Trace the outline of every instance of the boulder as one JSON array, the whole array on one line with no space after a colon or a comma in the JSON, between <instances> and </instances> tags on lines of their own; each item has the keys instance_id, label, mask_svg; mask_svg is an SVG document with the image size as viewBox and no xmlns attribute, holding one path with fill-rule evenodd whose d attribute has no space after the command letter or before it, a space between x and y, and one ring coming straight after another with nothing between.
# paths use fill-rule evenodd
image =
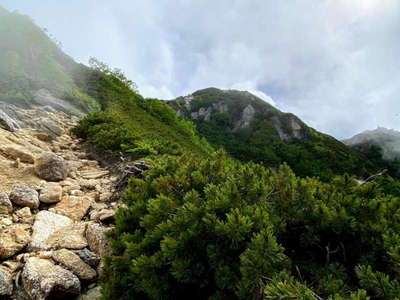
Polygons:
<instances>
[{"instance_id":1,"label":"boulder","mask_svg":"<svg viewBox=\"0 0 400 300\"><path fill-rule=\"evenodd\" d=\"M0 296L2 296L11 295L13 291L13 278L12 274L7 268L0 266Z\"/></svg>"},{"instance_id":2,"label":"boulder","mask_svg":"<svg viewBox=\"0 0 400 300\"><path fill-rule=\"evenodd\" d=\"M86 239L87 239L90 250L97 254L99 257L107 256L111 255L111 249L108 241L105 235L106 232L110 230L110 228L105 227L95 223L90 223L92 224L88 224L86 232Z\"/></svg>"},{"instance_id":3,"label":"boulder","mask_svg":"<svg viewBox=\"0 0 400 300\"><path fill-rule=\"evenodd\" d=\"M18 159L22 162L32 164L34 163L34 159L33 155L24 149L20 147L14 146L7 146L2 149L5 154L10 157L16 160L17 159Z\"/></svg>"},{"instance_id":4,"label":"boulder","mask_svg":"<svg viewBox=\"0 0 400 300\"><path fill-rule=\"evenodd\" d=\"M37 158L35 162L35 172L39 177L48 181L52 181L57 182L63 180L67 177L69 170L67 163L65 162L63 158L55 154L50 152L46 152Z\"/></svg>"},{"instance_id":5,"label":"boulder","mask_svg":"<svg viewBox=\"0 0 400 300\"><path fill-rule=\"evenodd\" d=\"M93 280L97 275L96 271L84 262L81 259L78 255L71 251L66 249L62 249L60 250L54 251L52 256L54 260L62 265L67 269L74 273L76 276L82 280Z\"/></svg>"},{"instance_id":6,"label":"boulder","mask_svg":"<svg viewBox=\"0 0 400 300\"><path fill-rule=\"evenodd\" d=\"M44 203L56 203L61 201L62 193L63 191L61 186L57 183L50 182L46 184L45 184L41 190L40 193L39 200Z\"/></svg>"},{"instance_id":7,"label":"boulder","mask_svg":"<svg viewBox=\"0 0 400 300\"><path fill-rule=\"evenodd\" d=\"M47 298L60 299L73 299L74 295L78 295L80 293L81 287L79 279L71 272L51 262L50 260L32 257L27 260L21 275L23 286L28 295L34 300L42 300Z\"/></svg>"},{"instance_id":8,"label":"boulder","mask_svg":"<svg viewBox=\"0 0 400 300\"><path fill-rule=\"evenodd\" d=\"M47 250L51 248L47 241L51 235L62 228L70 226L73 224L73 221L68 217L57 214L44 210L39 212L36 216L35 221L32 228L33 229L32 240L29 245L29 249L34 251L37 250Z\"/></svg>"},{"instance_id":9,"label":"boulder","mask_svg":"<svg viewBox=\"0 0 400 300\"><path fill-rule=\"evenodd\" d=\"M18 186L15 186L11 193L9 197L12 202L20 206L25 207L34 208L34 209L38 208L40 203L39 200L39 195L37 191L31 188L24 186L20 185L16 185Z\"/></svg>"},{"instance_id":10,"label":"boulder","mask_svg":"<svg viewBox=\"0 0 400 300\"><path fill-rule=\"evenodd\" d=\"M95 267L99 264L100 260L98 256L94 253L86 248L82 249L73 251L87 264L93 267Z\"/></svg>"},{"instance_id":11,"label":"boulder","mask_svg":"<svg viewBox=\"0 0 400 300\"><path fill-rule=\"evenodd\" d=\"M67 216L76 221L80 221L87 213L93 201L91 198L87 197L68 196L64 196L60 202L56 204L53 208L48 210L62 215Z\"/></svg>"},{"instance_id":12,"label":"boulder","mask_svg":"<svg viewBox=\"0 0 400 300\"><path fill-rule=\"evenodd\" d=\"M7 194L3 192L0 192L0 214L8 214L12 213L13 209L12 203L11 202Z\"/></svg>"},{"instance_id":13,"label":"boulder","mask_svg":"<svg viewBox=\"0 0 400 300\"><path fill-rule=\"evenodd\" d=\"M63 248L70 249L80 249L85 248L88 244L85 236L86 224L73 224L75 225L68 226L60 229L56 231L50 235L46 242L51 249L59 249Z\"/></svg>"},{"instance_id":14,"label":"boulder","mask_svg":"<svg viewBox=\"0 0 400 300\"><path fill-rule=\"evenodd\" d=\"M14 255L20 251L30 242L31 238L30 230L30 226L26 224L13 224L4 228L0 229L0 258L5 259L10 257Z\"/></svg>"}]
</instances>

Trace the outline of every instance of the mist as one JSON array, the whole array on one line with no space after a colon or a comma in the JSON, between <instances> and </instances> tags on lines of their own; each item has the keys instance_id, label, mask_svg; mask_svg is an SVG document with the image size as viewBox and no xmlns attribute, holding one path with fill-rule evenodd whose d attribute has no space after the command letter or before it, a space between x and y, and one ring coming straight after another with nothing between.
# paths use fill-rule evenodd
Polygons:
<instances>
[{"instance_id":1,"label":"mist","mask_svg":"<svg viewBox=\"0 0 400 300\"><path fill-rule=\"evenodd\" d=\"M248 90L279 108L296 114L311 126L341 139L378 126L399 129L400 62L398 58L400 47L400 3L395 0L298 0L285 2L259 0L251 1L127 1L77 1L59 2L47 0L38 2L28 1L0 0L0 4L11 10L15 9L32 17L40 26L44 27L62 43L64 51L78 61L86 63L90 56L94 56L112 66L120 68L135 82L144 96L171 99L206 87L231 88Z\"/></svg>"}]
</instances>

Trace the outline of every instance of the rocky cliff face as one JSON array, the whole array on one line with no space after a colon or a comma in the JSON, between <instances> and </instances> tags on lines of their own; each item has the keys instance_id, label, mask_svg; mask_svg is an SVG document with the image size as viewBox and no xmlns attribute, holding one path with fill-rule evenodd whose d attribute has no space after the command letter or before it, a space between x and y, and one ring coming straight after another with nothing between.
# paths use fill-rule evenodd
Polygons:
<instances>
[{"instance_id":1,"label":"rocky cliff face","mask_svg":"<svg viewBox=\"0 0 400 300\"><path fill-rule=\"evenodd\" d=\"M258 162L269 166L276 167L283 163L287 163L299 176L316 176L328 180L335 174L351 173L362 176L371 170L375 171L375 166L362 154L350 148L328 135L319 132L308 126L294 114L282 112L273 106L248 92L231 90L220 90L213 87L195 92L191 95L168 101L169 105L175 110L180 117L191 119L195 124L200 135L205 138L216 148L222 148L238 160Z\"/></svg>"},{"instance_id":2,"label":"rocky cliff face","mask_svg":"<svg viewBox=\"0 0 400 300\"><path fill-rule=\"evenodd\" d=\"M114 213L118 206L111 198L117 178L111 175L109 171L101 167L98 161L91 159L91 155L80 142L69 135L69 129L76 123L73 118L48 106L29 109L18 108L8 104L2 104L0 115L3 127L0 131L0 264L0 299L94 299L100 295L96 283L99 272L102 266L102 257L110 252L104 233L110 230Z\"/></svg>"},{"instance_id":3,"label":"rocky cliff face","mask_svg":"<svg viewBox=\"0 0 400 300\"><path fill-rule=\"evenodd\" d=\"M195 121L217 122L224 116L226 121L223 125L229 127L233 132L237 132L241 129L245 129L252 128L256 120L263 119L271 123L274 130L270 134L277 134L282 141L291 141L296 139L301 140L307 138L308 128L300 119L291 114L287 114L282 112L255 96L247 92L231 90L222 90L212 88L198 91L188 96L179 98L168 102L177 112L178 116L190 118Z\"/></svg>"}]
</instances>

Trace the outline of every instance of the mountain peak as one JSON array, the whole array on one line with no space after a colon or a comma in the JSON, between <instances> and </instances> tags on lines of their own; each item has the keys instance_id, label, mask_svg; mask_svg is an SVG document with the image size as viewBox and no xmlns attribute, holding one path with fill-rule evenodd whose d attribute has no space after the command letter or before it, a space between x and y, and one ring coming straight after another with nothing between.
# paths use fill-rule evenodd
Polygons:
<instances>
[{"instance_id":1,"label":"mountain peak","mask_svg":"<svg viewBox=\"0 0 400 300\"><path fill-rule=\"evenodd\" d=\"M400 132L394 129L390 129L385 127L379 126L374 130L370 131L371 132L380 133L396 136L400 136Z\"/></svg>"},{"instance_id":2,"label":"mountain peak","mask_svg":"<svg viewBox=\"0 0 400 300\"><path fill-rule=\"evenodd\" d=\"M343 141L345 144L363 152L370 151L371 147L378 148L384 160L390 161L400 158L400 131L379 126L373 130L367 130L352 137L348 139Z\"/></svg>"},{"instance_id":3,"label":"mountain peak","mask_svg":"<svg viewBox=\"0 0 400 300\"><path fill-rule=\"evenodd\" d=\"M343 141L347 145L351 146L374 142L372 143L377 143L379 140L391 138L400 138L400 131L394 130L395 129L390 129L380 126L379 125L376 129L370 130L366 130L358 134L357 134L350 138Z\"/></svg>"}]
</instances>

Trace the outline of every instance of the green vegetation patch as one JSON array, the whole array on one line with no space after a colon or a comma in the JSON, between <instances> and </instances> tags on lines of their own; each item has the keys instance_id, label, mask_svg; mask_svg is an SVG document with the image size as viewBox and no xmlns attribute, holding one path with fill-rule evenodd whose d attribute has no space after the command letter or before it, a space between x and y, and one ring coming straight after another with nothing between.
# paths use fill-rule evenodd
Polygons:
<instances>
[{"instance_id":1,"label":"green vegetation patch","mask_svg":"<svg viewBox=\"0 0 400 300\"><path fill-rule=\"evenodd\" d=\"M310 178L300 179L285 165L275 172L255 163L243 164L230 158L221 151L203 159L194 156L168 157L161 159L148 171L143 179L133 179L122 199L126 207L119 210L116 219L116 226L110 235L114 252L113 256L108 258L102 280L104 299L338 299L398 299L400 278L397 266L400 260L399 212L400 199L386 192L379 182L368 183L360 186L349 176L337 177L329 184Z\"/></svg>"}]
</instances>

